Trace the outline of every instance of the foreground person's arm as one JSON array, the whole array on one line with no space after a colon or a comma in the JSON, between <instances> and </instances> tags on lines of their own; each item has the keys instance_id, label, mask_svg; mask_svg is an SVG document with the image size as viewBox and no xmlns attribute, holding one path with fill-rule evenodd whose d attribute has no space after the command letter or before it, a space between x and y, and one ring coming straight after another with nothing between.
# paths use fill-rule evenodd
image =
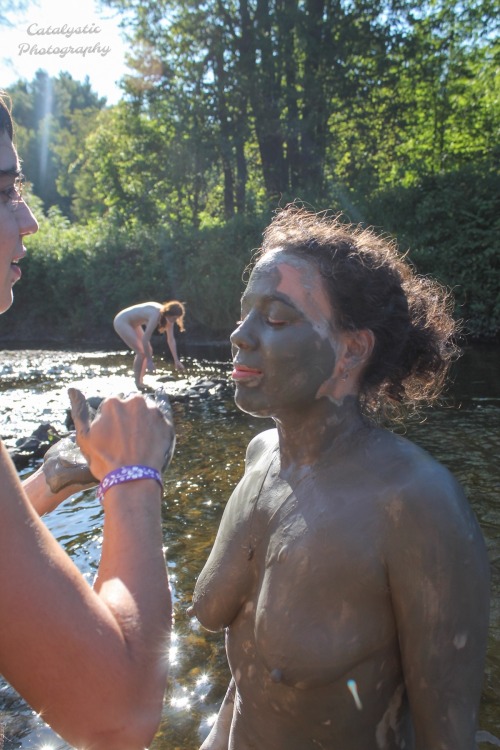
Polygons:
<instances>
[{"instance_id":1,"label":"foreground person's arm","mask_svg":"<svg viewBox=\"0 0 500 750\"><path fill-rule=\"evenodd\" d=\"M78 492L95 486L96 482L90 482L87 484L77 484L65 487L57 492L53 492L47 482L46 476L43 465L35 472L22 482L23 488L32 506L40 516L52 511L68 498Z\"/></svg>"},{"instance_id":2,"label":"foreground person's arm","mask_svg":"<svg viewBox=\"0 0 500 750\"><path fill-rule=\"evenodd\" d=\"M162 545L161 520L161 487L153 480L143 479L109 488L104 497L105 517L101 563L93 590L42 522L27 499L10 458L3 447L0 453L1 504L0 509L0 672L63 738L77 748L88 750L141 750L149 745L159 724L167 673L168 638L171 626L171 603ZM161 470L173 431L156 407L141 397L107 400L91 426L88 421L84 399L76 393L72 402L79 443L94 474L100 481L108 472L123 465L142 464Z\"/></svg>"},{"instance_id":3,"label":"foreground person's arm","mask_svg":"<svg viewBox=\"0 0 500 750\"><path fill-rule=\"evenodd\" d=\"M458 484L445 470L426 467L408 486L402 496L395 497L394 504L397 514L389 515L388 531L392 539L388 543L388 574L400 645L404 676L415 733L415 750L428 750L439 747L443 750L476 750L475 736L483 676L489 613L489 567L484 542L478 525Z\"/></svg>"},{"instance_id":4,"label":"foreground person's arm","mask_svg":"<svg viewBox=\"0 0 500 750\"><path fill-rule=\"evenodd\" d=\"M23 481L23 488L34 509L41 515L51 511L70 496L97 485L99 481L92 475L85 458L76 443L74 431L52 445L45 454L42 466L35 472Z\"/></svg>"}]
</instances>

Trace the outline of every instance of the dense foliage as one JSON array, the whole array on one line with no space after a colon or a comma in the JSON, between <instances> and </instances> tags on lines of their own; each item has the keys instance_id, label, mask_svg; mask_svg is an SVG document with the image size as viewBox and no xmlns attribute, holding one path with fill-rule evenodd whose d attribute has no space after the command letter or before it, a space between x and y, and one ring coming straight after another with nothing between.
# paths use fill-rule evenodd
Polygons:
<instances>
[{"instance_id":1,"label":"dense foliage","mask_svg":"<svg viewBox=\"0 0 500 750\"><path fill-rule=\"evenodd\" d=\"M420 272L434 274L454 290L466 333L488 339L500 333L499 159L500 95L498 20L494 0L425 0L204 0L106 0L122 11L130 41L130 74L123 83L124 99L113 108L67 74L53 80L40 70L32 82L21 81L11 88L18 143L32 191L40 200L41 232L26 242L31 256L24 263L24 278L16 292L16 312L0 323L0 336L20 318L24 331L89 338L110 332L113 314L122 306L150 298L161 301L175 295L188 303L188 328L202 336L227 336L235 321L244 270L275 207L298 197L317 210L342 211L348 220L373 224L396 236Z\"/></svg>"}]
</instances>

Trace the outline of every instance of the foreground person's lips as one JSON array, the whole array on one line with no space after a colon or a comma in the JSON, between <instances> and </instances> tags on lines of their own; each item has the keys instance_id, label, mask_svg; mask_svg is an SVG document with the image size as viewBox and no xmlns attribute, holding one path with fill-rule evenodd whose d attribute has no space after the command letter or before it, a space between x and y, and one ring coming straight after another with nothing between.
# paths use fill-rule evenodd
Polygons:
<instances>
[{"instance_id":1,"label":"foreground person's lips","mask_svg":"<svg viewBox=\"0 0 500 750\"><path fill-rule=\"evenodd\" d=\"M234 363L232 374L231 376L233 380L243 381L246 380L251 380L261 376L262 372L259 370L250 368L240 364Z\"/></svg>"},{"instance_id":2,"label":"foreground person's lips","mask_svg":"<svg viewBox=\"0 0 500 750\"><path fill-rule=\"evenodd\" d=\"M22 273L21 269L17 263L17 260L13 260L15 261L12 261L10 266L12 272L15 277L14 281L18 281L22 277Z\"/></svg>"}]
</instances>

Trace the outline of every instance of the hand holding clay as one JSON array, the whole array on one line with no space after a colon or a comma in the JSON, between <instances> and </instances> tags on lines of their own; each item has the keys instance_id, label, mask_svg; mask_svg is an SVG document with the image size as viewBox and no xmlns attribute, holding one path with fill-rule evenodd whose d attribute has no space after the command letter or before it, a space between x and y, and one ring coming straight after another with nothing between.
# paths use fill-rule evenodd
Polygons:
<instances>
[{"instance_id":1,"label":"hand holding clay","mask_svg":"<svg viewBox=\"0 0 500 750\"><path fill-rule=\"evenodd\" d=\"M78 486L82 489L98 484L98 480L93 476L85 459L76 443L75 432L56 443L45 453L43 467L43 471L48 485L53 493L57 493L64 488L73 485Z\"/></svg>"},{"instance_id":2,"label":"hand holding clay","mask_svg":"<svg viewBox=\"0 0 500 750\"><path fill-rule=\"evenodd\" d=\"M116 397L104 399L91 423L88 404L82 392L71 387L68 391L71 403L72 415L76 430L76 441L92 474L100 481L105 475L114 469L127 465L138 464L150 466L162 472L168 467L175 448L175 433L171 409L167 393L160 387L151 398L136 394L124 398Z\"/></svg>"},{"instance_id":3,"label":"hand holding clay","mask_svg":"<svg viewBox=\"0 0 500 750\"><path fill-rule=\"evenodd\" d=\"M95 486L99 481L92 473L85 457L76 443L76 432L73 433L54 444L46 453L44 458L43 471L48 485L54 494L66 487L73 486L81 489ZM175 437L172 412L168 396L163 388L159 388L152 397L148 397L148 402L156 405L160 411L169 429L169 437L166 442L162 471L166 470L172 457L175 446ZM91 418L88 405L83 395L75 389L71 389L74 393L72 403L73 414L76 424L78 420L86 430L90 429ZM127 463L133 463L129 459Z\"/></svg>"}]
</instances>

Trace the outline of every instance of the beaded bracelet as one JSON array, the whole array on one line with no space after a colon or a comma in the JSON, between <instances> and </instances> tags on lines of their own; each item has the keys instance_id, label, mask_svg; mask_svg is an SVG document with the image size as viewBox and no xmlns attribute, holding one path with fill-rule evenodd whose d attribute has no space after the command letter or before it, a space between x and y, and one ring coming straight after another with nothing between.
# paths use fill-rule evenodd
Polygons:
<instances>
[{"instance_id":1,"label":"beaded bracelet","mask_svg":"<svg viewBox=\"0 0 500 750\"><path fill-rule=\"evenodd\" d=\"M152 479L158 482L163 490L163 484L160 472L151 467L140 465L127 465L111 471L103 478L97 489L97 495L101 504L103 503L104 495L107 490L111 487L120 484L141 479Z\"/></svg>"}]
</instances>

